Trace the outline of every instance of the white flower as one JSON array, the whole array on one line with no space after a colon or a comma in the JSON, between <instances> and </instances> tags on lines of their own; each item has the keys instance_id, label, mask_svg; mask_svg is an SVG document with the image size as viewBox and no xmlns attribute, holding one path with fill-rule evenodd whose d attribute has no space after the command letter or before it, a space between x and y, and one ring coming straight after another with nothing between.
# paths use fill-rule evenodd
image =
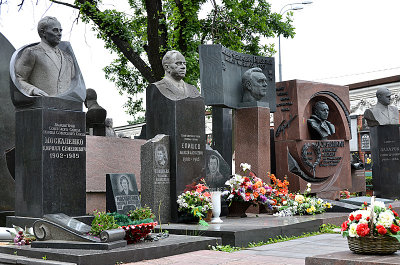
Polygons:
<instances>
[{"instance_id":1,"label":"white flower","mask_svg":"<svg viewBox=\"0 0 400 265\"><path fill-rule=\"evenodd\" d=\"M307 188L306 191L307 192L311 192L311 188Z\"/></svg>"},{"instance_id":2,"label":"white flower","mask_svg":"<svg viewBox=\"0 0 400 265\"><path fill-rule=\"evenodd\" d=\"M303 203L305 199L303 195L298 195L300 194L296 195L295 196L295 201L299 203Z\"/></svg>"},{"instance_id":3,"label":"white flower","mask_svg":"<svg viewBox=\"0 0 400 265\"><path fill-rule=\"evenodd\" d=\"M307 186L309 188L311 188L311 183L308 183Z\"/></svg>"},{"instance_id":4,"label":"white flower","mask_svg":"<svg viewBox=\"0 0 400 265\"><path fill-rule=\"evenodd\" d=\"M352 223L349 228L349 236L352 237L358 237L356 229L357 229L357 225L356 223Z\"/></svg>"},{"instance_id":5,"label":"white flower","mask_svg":"<svg viewBox=\"0 0 400 265\"><path fill-rule=\"evenodd\" d=\"M286 199L284 202L283 200L283 205L286 205L287 203Z\"/></svg>"},{"instance_id":6,"label":"white flower","mask_svg":"<svg viewBox=\"0 0 400 265\"><path fill-rule=\"evenodd\" d=\"M293 204L296 206L298 206L298 202L296 200Z\"/></svg>"},{"instance_id":7,"label":"white flower","mask_svg":"<svg viewBox=\"0 0 400 265\"><path fill-rule=\"evenodd\" d=\"M243 171L244 171L248 170L246 169L251 170L251 165L250 165L246 163L242 163L241 162L240 167L242 167Z\"/></svg>"},{"instance_id":8,"label":"white flower","mask_svg":"<svg viewBox=\"0 0 400 265\"><path fill-rule=\"evenodd\" d=\"M324 201L320 198L318 198L317 203L318 204L322 204L323 202Z\"/></svg>"},{"instance_id":9,"label":"white flower","mask_svg":"<svg viewBox=\"0 0 400 265\"><path fill-rule=\"evenodd\" d=\"M380 201L375 201L374 206L377 206L381 208L385 208L385 206L384 202Z\"/></svg>"},{"instance_id":10,"label":"white flower","mask_svg":"<svg viewBox=\"0 0 400 265\"><path fill-rule=\"evenodd\" d=\"M381 212L378 217L377 223L378 225L382 225L387 228L388 228L392 225L394 217L392 211L388 210L384 212Z\"/></svg>"}]
</instances>

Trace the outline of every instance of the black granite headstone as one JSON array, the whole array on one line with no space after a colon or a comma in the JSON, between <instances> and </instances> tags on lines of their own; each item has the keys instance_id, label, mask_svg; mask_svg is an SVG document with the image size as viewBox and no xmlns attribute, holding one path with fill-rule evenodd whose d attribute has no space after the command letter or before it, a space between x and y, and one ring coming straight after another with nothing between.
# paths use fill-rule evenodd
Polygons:
<instances>
[{"instance_id":1,"label":"black granite headstone","mask_svg":"<svg viewBox=\"0 0 400 265\"><path fill-rule=\"evenodd\" d=\"M170 177L169 144L169 137L166 135L160 134L149 140L143 145L141 147L141 203L151 208L156 217L157 221L160 223L167 223L171 221L170 190Z\"/></svg>"},{"instance_id":2,"label":"black granite headstone","mask_svg":"<svg viewBox=\"0 0 400 265\"><path fill-rule=\"evenodd\" d=\"M137 186L136 179L134 174L106 174L106 210L112 212L117 212L121 214L127 214L130 210L134 210L141 207L139 194Z\"/></svg>"},{"instance_id":3,"label":"black granite headstone","mask_svg":"<svg viewBox=\"0 0 400 265\"><path fill-rule=\"evenodd\" d=\"M239 108L260 107L269 107L271 112L275 112L276 108L275 81L275 63L273 57L264 57L244 54L233 51L226 48L221 45L199 45L200 66L200 70L202 93L204 97L206 105L225 107L235 109ZM251 68L257 68L261 69L267 80L268 87L266 96L258 101L242 103L242 76L244 72Z\"/></svg>"},{"instance_id":4,"label":"black granite headstone","mask_svg":"<svg viewBox=\"0 0 400 265\"><path fill-rule=\"evenodd\" d=\"M55 223L59 225L67 228L79 234L86 234L90 232L91 228L92 227L71 217L62 213L57 213L59 214L48 214L43 216L44 219Z\"/></svg>"},{"instance_id":5,"label":"black granite headstone","mask_svg":"<svg viewBox=\"0 0 400 265\"><path fill-rule=\"evenodd\" d=\"M205 109L203 97L186 98L179 100L171 100L163 95L153 83L147 88L146 95L146 136L150 139L159 134L165 134L170 136L170 158L171 212L173 221L178 221L178 206L176 200L178 195L184 191L187 185L191 184L199 178L205 176L205 158L204 154L206 141L205 136Z\"/></svg>"},{"instance_id":6,"label":"black granite headstone","mask_svg":"<svg viewBox=\"0 0 400 265\"><path fill-rule=\"evenodd\" d=\"M212 149L210 146L206 145L206 177L204 178L209 188L213 189L217 189L217 188L221 189L225 187L225 182L230 179L231 175L231 170L227 162L223 158L218 151Z\"/></svg>"},{"instance_id":7,"label":"black granite headstone","mask_svg":"<svg viewBox=\"0 0 400 265\"><path fill-rule=\"evenodd\" d=\"M227 108L223 108L214 106L212 109L212 148L218 151L227 163L231 170L232 162L231 164L232 158L232 114L232 110ZM229 171L232 172L232 170Z\"/></svg>"},{"instance_id":8,"label":"black granite headstone","mask_svg":"<svg viewBox=\"0 0 400 265\"><path fill-rule=\"evenodd\" d=\"M72 216L80 216L85 214L86 210L86 148L85 125L85 114L82 110L82 103L49 97L39 97L34 104L16 109L16 202L15 212L16 216L41 217L46 214L62 212Z\"/></svg>"},{"instance_id":9,"label":"black granite headstone","mask_svg":"<svg viewBox=\"0 0 400 265\"><path fill-rule=\"evenodd\" d=\"M400 182L400 125L385 125L381 126L370 127L370 128L372 159L372 170L374 194L378 197L390 198L391 199L396 199L400 197L400 188L399 190Z\"/></svg>"},{"instance_id":10,"label":"black granite headstone","mask_svg":"<svg viewBox=\"0 0 400 265\"><path fill-rule=\"evenodd\" d=\"M0 33L0 108L0 163L0 182L2 186L2 190L0 193L0 211L7 210L13 210L15 205L15 183L8 169L6 159L5 152L15 146L15 111L11 100L10 91L10 84L9 63L13 53L14 53L15 49L7 39ZM14 172L14 169L10 170Z\"/></svg>"}]
</instances>

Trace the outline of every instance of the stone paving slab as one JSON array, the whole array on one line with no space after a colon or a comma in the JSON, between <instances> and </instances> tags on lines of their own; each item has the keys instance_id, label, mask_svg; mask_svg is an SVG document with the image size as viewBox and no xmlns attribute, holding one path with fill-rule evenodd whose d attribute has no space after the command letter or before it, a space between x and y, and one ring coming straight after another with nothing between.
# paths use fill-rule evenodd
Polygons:
<instances>
[{"instance_id":1,"label":"stone paving slab","mask_svg":"<svg viewBox=\"0 0 400 265\"><path fill-rule=\"evenodd\" d=\"M356 254L348 250L346 251L338 252L310 257L306 257L305 264L308 265L386 265L390 264L395 265L400 264L400 255L396 253L389 255L364 255Z\"/></svg>"},{"instance_id":2,"label":"stone paving slab","mask_svg":"<svg viewBox=\"0 0 400 265\"><path fill-rule=\"evenodd\" d=\"M72 263L56 261L49 260L39 259L28 258L21 256L6 254L0 254L0 264L5 265L13 264L14 265L65 265L76 265L76 263Z\"/></svg>"}]
</instances>

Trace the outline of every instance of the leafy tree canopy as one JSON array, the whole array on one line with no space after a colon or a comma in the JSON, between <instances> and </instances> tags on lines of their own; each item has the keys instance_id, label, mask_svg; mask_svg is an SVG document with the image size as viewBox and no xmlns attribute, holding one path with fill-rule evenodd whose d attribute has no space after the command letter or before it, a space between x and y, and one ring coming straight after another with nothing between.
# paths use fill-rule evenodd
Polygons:
<instances>
[{"instance_id":1,"label":"leafy tree canopy","mask_svg":"<svg viewBox=\"0 0 400 265\"><path fill-rule=\"evenodd\" d=\"M216 0L126 0L131 8L127 11L123 12L110 8L99 0L76 0L72 3L55 0L49 1L79 10L80 18L86 23L90 23L99 38L105 41L105 47L116 54L118 58L104 69L107 78L114 82L120 93L127 92L128 100L126 104L128 114L138 119L138 115L143 112L142 99L137 99L137 94L143 92L148 83L155 82L163 78L164 72L161 62L162 58L166 51L174 49L180 51L185 57L187 61L187 74L185 81L194 85L198 84L199 76L198 45L208 43L221 44L229 49L244 53L267 56L272 56L275 52L273 44L261 45L261 38L271 38L281 35L286 38L293 37L295 33L292 24L292 15L290 11L285 19L278 13L271 12L271 5L265 0L220 0L217 4ZM208 4L209 8L202 8Z\"/></svg>"}]
</instances>

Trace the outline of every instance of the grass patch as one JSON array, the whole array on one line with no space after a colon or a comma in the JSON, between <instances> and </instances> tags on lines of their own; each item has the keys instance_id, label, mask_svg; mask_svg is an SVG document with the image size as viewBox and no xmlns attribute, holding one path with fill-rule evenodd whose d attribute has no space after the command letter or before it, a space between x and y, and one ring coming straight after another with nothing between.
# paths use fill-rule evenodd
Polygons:
<instances>
[{"instance_id":1,"label":"grass patch","mask_svg":"<svg viewBox=\"0 0 400 265\"><path fill-rule=\"evenodd\" d=\"M229 253L242 250L245 249L262 246L276 243L288 241L307 237L319 235L327 233L338 233L333 230L339 228L339 226L336 226L332 224L324 224L319 227L319 231L313 232L303 233L302 235L298 236L293 236L289 237L285 236L278 236L274 238L270 238L266 241L254 242L249 243L247 247L236 247L228 245L222 245L210 246L208 247L212 250L217 251L230 252Z\"/></svg>"}]
</instances>

